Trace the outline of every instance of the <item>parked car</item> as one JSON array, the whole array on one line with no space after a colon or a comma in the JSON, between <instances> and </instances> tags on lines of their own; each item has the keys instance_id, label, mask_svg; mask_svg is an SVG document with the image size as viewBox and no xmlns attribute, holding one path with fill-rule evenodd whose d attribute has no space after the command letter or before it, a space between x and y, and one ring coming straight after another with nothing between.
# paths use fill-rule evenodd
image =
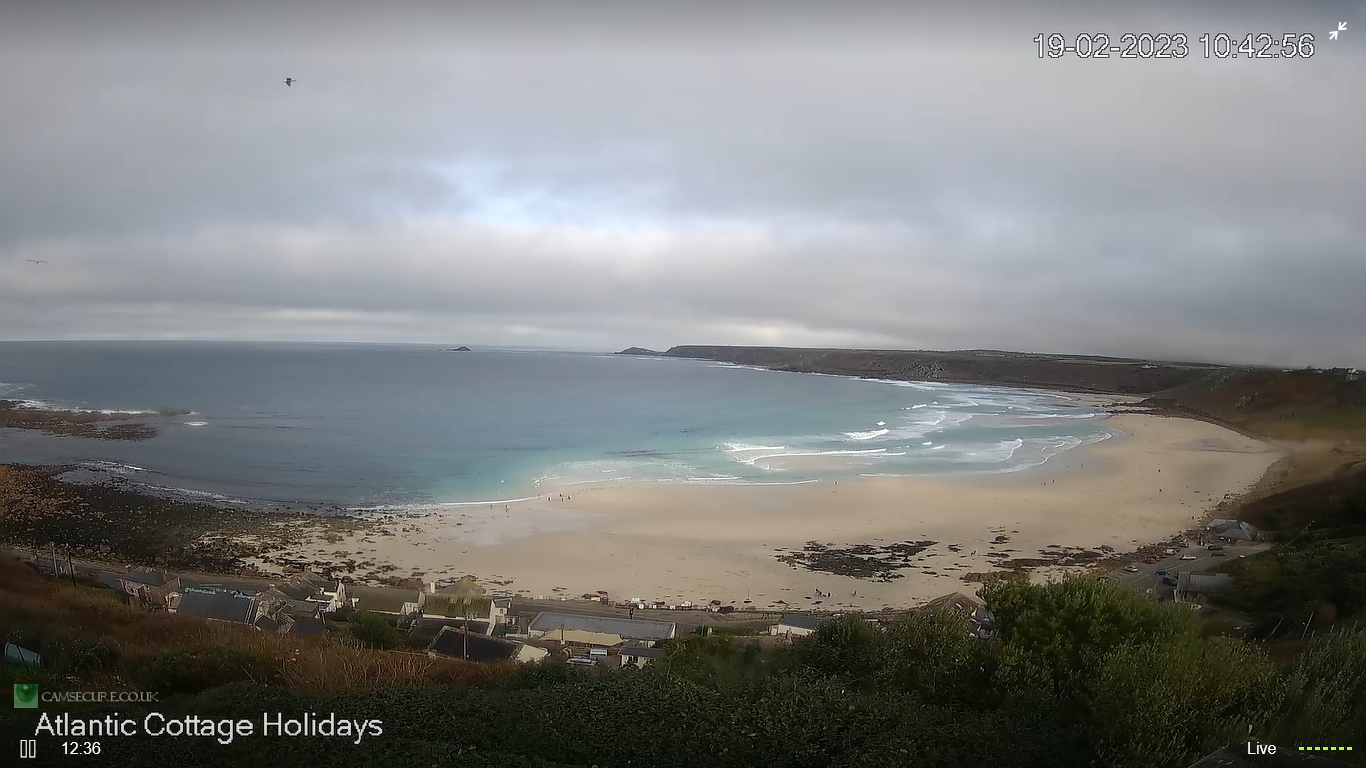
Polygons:
<instances>
[{"instance_id":1,"label":"parked car","mask_svg":"<svg viewBox=\"0 0 1366 768\"><path fill-rule=\"evenodd\" d=\"M1187 561L1195 560L1197 558L1193 555L1188 554L1180 556L1180 560Z\"/></svg>"},{"instance_id":2,"label":"parked car","mask_svg":"<svg viewBox=\"0 0 1366 768\"><path fill-rule=\"evenodd\" d=\"M1210 551L1220 551L1226 548L1222 545L1216 544L1211 544L1206 548Z\"/></svg>"},{"instance_id":3,"label":"parked car","mask_svg":"<svg viewBox=\"0 0 1366 768\"><path fill-rule=\"evenodd\" d=\"M1169 576L1165 576L1161 578L1161 583L1167 586L1176 587L1178 583L1176 578Z\"/></svg>"},{"instance_id":4,"label":"parked car","mask_svg":"<svg viewBox=\"0 0 1366 768\"><path fill-rule=\"evenodd\" d=\"M1126 572L1133 573L1137 573L1140 569L1135 565L1130 565L1124 569Z\"/></svg>"},{"instance_id":5,"label":"parked car","mask_svg":"<svg viewBox=\"0 0 1366 768\"><path fill-rule=\"evenodd\" d=\"M1178 552L1178 550L1174 548L1169 548L1164 551L1167 556L1176 555Z\"/></svg>"},{"instance_id":6,"label":"parked car","mask_svg":"<svg viewBox=\"0 0 1366 768\"><path fill-rule=\"evenodd\" d=\"M1144 562L1148 564L1157 564L1157 557L1148 557Z\"/></svg>"},{"instance_id":7,"label":"parked car","mask_svg":"<svg viewBox=\"0 0 1366 768\"><path fill-rule=\"evenodd\" d=\"M1174 574L1169 570L1166 569L1156 570L1156 576L1161 577L1171 576Z\"/></svg>"},{"instance_id":8,"label":"parked car","mask_svg":"<svg viewBox=\"0 0 1366 768\"><path fill-rule=\"evenodd\" d=\"M1215 551L1211 553L1211 556L1216 557L1223 557L1227 556L1226 552L1221 550L1219 551Z\"/></svg>"}]
</instances>

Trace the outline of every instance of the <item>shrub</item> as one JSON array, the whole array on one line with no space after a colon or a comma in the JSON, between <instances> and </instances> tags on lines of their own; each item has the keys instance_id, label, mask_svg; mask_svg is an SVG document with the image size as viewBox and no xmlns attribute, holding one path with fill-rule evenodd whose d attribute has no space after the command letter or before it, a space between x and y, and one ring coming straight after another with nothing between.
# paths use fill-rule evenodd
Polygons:
<instances>
[{"instance_id":1,"label":"shrub","mask_svg":"<svg viewBox=\"0 0 1366 768\"><path fill-rule=\"evenodd\" d=\"M805 666L821 674L840 677L849 682L857 682L870 686L883 655L887 635L857 615L837 618L821 623L815 632L796 643L798 657Z\"/></svg>"},{"instance_id":2,"label":"shrub","mask_svg":"<svg viewBox=\"0 0 1366 768\"><path fill-rule=\"evenodd\" d=\"M365 611L361 611L353 615L350 622L350 629L352 636L369 648L380 649L389 649L398 646L401 639L396 629L385 617Z\"/></svg>"},{"instance_id":3,"label":"shrub","mask_svg":"<svg viewBox=\"0 0 1366 768\"><path fill-rule=\"evenodd\" d=\"M279 683L282 676L270 657L263 654L232 648L199 649L163 651L132 657L126 660L124 668L127 678L141 689L174 694L193 694L234 682Z\"/></svg>"},{"instance_id":4,"label":"shrub","mask_svg":"<svg viewBox=\"0 0 1366 768\"><path fill-rule=\"evenodd\" d=\"M1348 631L1338 630L1315 638L1298 658L1285 684L1285 696L1272 733L1278 742L1297 742L1302 744L1357 743L1366 732L1366 630Z\"/></svg>"}]
</instances>

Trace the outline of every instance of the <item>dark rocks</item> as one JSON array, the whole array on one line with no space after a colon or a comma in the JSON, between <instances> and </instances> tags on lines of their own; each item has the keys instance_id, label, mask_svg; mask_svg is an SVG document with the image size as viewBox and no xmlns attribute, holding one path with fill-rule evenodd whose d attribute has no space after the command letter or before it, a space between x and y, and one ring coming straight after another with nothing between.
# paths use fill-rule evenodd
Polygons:
<instances>
[{"instance_id":1,"label":"dark rocks","mask_svg":"<svg viewBox=\"0 0 1366 768\"><path fill-rule=\"evenodd\" d=\"M901 542L883 546L860 544L843 547L811 541L800 551L774 556L780 561L812 571L869 580L886 582L904 576L899 571L903 569L918 567L911 561L937 542L925 540Z\"/></svg>"},{"instance_id":2,"label":"dark rocks","mask_svg":"<svg viewBox=\"0 0 1366 768\"><path fill-rule=\"evenodd\" d=\"M0 465L0 543L22 550L45 547L52 541L69 548L73 557L130 563L182 570L236 574L249 570L247 558L267 559L274 552L329 533L346 533L375 527L369 520L322 511L288 513L238 505L219 506L167 498L117 478L94 484L67 482L60 477L69 467Z\"/></svg>"},{"instance_id":3,"label":"dark rocks","mask_svg":"<svg viewBox=\"0 0 1366 768\"><path fill-rule=\"evenodd\" d=\"M655 356L663 356L665 353L644 348L638 347L631 347L613 354L620 355Z\"/></svg>"},{"instance_id":4,"label":"dark rocks","mask_svg":"<svg viewBox=\"0 0 1366 768\"><path fill-rule=\"evenodd\" d=\"M189 415L187 410L166 410L153 413L108 413L89 411L75 411L27 407L16 401L0 400L0 428L27 429L58 436L69 436L113 440L139 441L151 438L157 434L157 429L142 422L151 418Z\"/></svg>"}]
</instances>

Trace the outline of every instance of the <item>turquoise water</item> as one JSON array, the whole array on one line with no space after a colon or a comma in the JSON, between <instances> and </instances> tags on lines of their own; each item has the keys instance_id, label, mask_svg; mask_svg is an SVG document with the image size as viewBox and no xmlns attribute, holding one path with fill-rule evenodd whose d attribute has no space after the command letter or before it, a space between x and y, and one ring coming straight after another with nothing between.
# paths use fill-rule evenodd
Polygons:
<instances>
[{"instance_id":1,"label":"turquoise water","mask_svg":"<svg viewBox=\"0 0 1366 768\"><path fill-rule=\"evenodd\" d=\"M134 342L0 343L0 397L50 407L102 410L188 409L193 415L152 420L161 434L144 442L112 442L0 430L0 461L78 463L145 484L226 499L363 507L524 498L553 489L622 480L709 483L790 483L868 475L1015 471L1036 465L1066 450L1109 437L1104 413L1056 394L990 387L876 381L765 371L708 362L581 353L489 350L455 353L428 346Z\"/></svg>"}]
</instances>

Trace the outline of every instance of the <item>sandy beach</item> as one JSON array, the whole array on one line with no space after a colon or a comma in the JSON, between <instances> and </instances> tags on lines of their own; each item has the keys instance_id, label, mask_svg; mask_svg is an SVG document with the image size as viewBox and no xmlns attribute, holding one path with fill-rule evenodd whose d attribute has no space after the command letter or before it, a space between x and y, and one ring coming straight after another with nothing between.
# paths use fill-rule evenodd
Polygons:
<instances>
[{"instance_id":1,"label":"sandy beach","mask_svg":"<svg viewBox=\"0 0 1366 768\"><path fill-rule=\"evenodd\" d=\"M1114 438L1063 453L1039 468L1005 474L927 478L876 477L793 485L737 486L648 483L560 489L534 501L503 505L456 506L393 526L389 535L316 542L288 554L303 560L363 562L354 575L387 568L388 575L439 580L471 574L495 591L546 597L606 590L616 599L635 597L672 603L719 601L739 607L821 609L907 607L954 590L975 591L980 585L962 580L966 573L999 571L1004 564L1064 548L1125 552L1188 530L1221 500L1238 495L1257 482L1282 453L1269 445L1203 421L1126 413L1107 419ZM815 571L779 558L802 550L810 541L838 549L867 544L865 551L895 564L882 573L896 576L882 581Z\"/></svg>"}]
</instances>

